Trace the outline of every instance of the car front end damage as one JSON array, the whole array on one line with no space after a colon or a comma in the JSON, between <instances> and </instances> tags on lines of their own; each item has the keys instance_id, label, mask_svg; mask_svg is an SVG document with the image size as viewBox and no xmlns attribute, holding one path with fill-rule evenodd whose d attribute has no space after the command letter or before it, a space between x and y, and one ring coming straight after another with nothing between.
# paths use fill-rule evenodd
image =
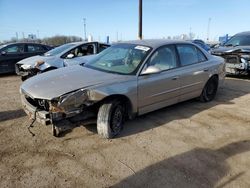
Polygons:
<instances>
[{"instance_id":1,"label":"car front end damage","mask_svg":"<svg viewBox=\"0 0 250 188\"><path fill-rule=\"evenodd\" d=\"M56 135L53 129L53 136L58 136L60 133L60 123L83 112L87 112L86 113L86 119L88 115L89 117L88 107L94 104L94 101L89 100L89 91L84 89L80 89L76 91L61 96L50 100L44 99L40 99L34 98L22 89L21 90L21 99L23 108L26 113L30 119L38 122L44 125L52 125L52 128L57 130Z\"/></svg>"},{"instance_id":2,"label":"car front end damage","mask_svg":"<svg viewBox=\"0 0 250 188\"><path fill-rule=\"evenodd\" d=\"M17 75L21 76L23 81L30 77L34 76L42 72L50 67L50 65L43 61L38 61L33 65L29 64L25 64L17 63L15 68L16 72Z\"/></svg>"},{"instance_id":3,"label":"car front end damage","mask_svg":"<svg viewBox=\"0 0 250 188\"><path fill-rule=\"evenodd\" d=\"M250 72L250 50L237 49L237 50L230 51L226 52L213 52L213 56L214 55L220 56L224 58L226 63L226 73L230 75L230 74L233 75L249 74Z\"/></svg>"}]
</instances>

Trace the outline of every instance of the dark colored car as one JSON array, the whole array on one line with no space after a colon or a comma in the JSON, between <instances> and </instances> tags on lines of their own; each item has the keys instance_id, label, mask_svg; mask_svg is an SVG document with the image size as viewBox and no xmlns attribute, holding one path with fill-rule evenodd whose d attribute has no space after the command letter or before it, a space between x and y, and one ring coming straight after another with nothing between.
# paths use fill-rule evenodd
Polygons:
<instances>
[{"instance_id":1,"label":"dark colored car","mask_svg":"<svg viewBox=\"0 0 250 188\"><path fill-rule=\"evenodd\" d=\"M12 44L1 45L0 48L0 73L10 73L15 72L15 64L19 61L25 58L30 57L36 55L42 54L46 52L51 49L53 48L51 47L46 45L34 43L10 43Z\"/></svg>"},{"instance_id":2,"label":"dark colored car","mask_svg":"<svg viewBox=\"0 0 250 188\"><path fill-rule=\"evenodd\" d=\"M192 42L196 44L205 50L210 53L210 49L211 49L209 45L206 44L203 40L196 39L192 41Z\"/></svg>"},{"instance_id":3,"label":"dark colored car","mask_svg":"<svg viewBox=\"0 0 250 188\"><path fill-rule=\"evenodd\" d=\"M227 74L239 75L240 74L250 74L250 30L249 32L245 32L239 33L230 38L227 42L217 48L216 48L212 50L212 54L215 55L220 56L224 58L226 62L226 70Z\"/></svg>"}]
</instances>

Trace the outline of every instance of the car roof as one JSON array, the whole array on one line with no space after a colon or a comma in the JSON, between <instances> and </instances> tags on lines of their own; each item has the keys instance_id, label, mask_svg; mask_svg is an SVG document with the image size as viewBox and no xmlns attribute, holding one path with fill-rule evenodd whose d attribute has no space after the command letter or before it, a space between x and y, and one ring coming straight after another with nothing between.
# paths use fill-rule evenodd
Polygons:
<instances>
[{"instance_id":1,"label":"car roof","mask_svg":"<svg viewBox=\"0 0 250 188\"><path fill-rule=\"evenodd\" d=\"M250 31L244 31L246 32L241 32L236 34L237 36L242 35L250 35Z\"/></svg>"},{"instance_id":2,"label":"car roof","mask_svg":"<svg viewBox=\"0 0 250 188\"><path fill-rule=\"evenodd\" d=\"M71 44L79 45L84 44L92 43L96 43L108 45L111 45L106 43L95 41L90 41L92 42L84 41L80 41L78 42L71 42ZM69 43L68 42L68 44L69 44Z\"/></svg>"},{"instance_id":3,"label":"car roof","mask_svg":"<svg viewBox=\"0 0 250 188\"><path fill-rule=\"evenodd\" d=\"M134 40L122 42L120 42L120 44L123 43L129 44L133 44L147 46L153 48L157 48L164 45L171 44L192 44L191 42L179 40L175 40L161 39L145 39L141 40ZM118 42L117 44L119 44Z\"/></svg>"}]
</instances>

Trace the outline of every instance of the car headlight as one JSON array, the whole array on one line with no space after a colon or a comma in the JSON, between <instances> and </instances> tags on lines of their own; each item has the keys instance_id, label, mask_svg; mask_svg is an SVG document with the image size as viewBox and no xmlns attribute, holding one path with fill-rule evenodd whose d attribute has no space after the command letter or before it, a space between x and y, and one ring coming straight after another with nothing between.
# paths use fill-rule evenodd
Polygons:
<instances>
[{"instance_id":1,"label":"car headlight","mask_svg":"<svg viewBox=\"0 0 250 188\"><path fill-rule=\"evenodd\" d=\"M88 98L88 95L87 90L82 89L77 91L76 91L60 97L56 107L64 111L70 111L78 108L84 104L84 102L86 102Z\"/></svg>"},{"instance_id":2,"label":"car headlight","mask_svg":"<svg viewBox=\"0 0 250 188\"><path fill-rule=\"evenodd\" d=\"M31 65L27 64L23 64L22 66L21 64L21 68L25 70L31 69Z\"/></svg>"}]
</instances>

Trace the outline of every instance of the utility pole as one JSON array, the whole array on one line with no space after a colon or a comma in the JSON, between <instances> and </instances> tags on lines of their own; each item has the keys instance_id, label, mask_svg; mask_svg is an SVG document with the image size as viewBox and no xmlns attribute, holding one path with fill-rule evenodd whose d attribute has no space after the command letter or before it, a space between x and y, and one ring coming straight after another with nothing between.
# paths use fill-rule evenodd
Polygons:
<instances>
[{"instance_id":1,"label":"utility pole","mask_svg":"<svg viewBox=\"0 0 250 188\"><path fill-rule=\"evenodd\" d=\"M83 18L84 26L84 40L87 41L86 30L86 18Z\"/></svg>"},{"instance_id":2,"label":"utility pole","mask_svg":"<svg viewBox=\"0 0 250 188\"><path fill-rule=\"evenodd\" d=\"M210 27L211 19L210 17L208 21L207 34L207 41L209 41L210 33Z\"/></svg>"},{"instance_id":3,"label":"utility pole","mask_svg":"<svg viewBox=\"0 0 250 188\"><path fill-rule=\"evenodd\" d=\"M138 36L141 41L142 39L142 0L139 0L139 27Z\"/></svg>"}]
</instances>

